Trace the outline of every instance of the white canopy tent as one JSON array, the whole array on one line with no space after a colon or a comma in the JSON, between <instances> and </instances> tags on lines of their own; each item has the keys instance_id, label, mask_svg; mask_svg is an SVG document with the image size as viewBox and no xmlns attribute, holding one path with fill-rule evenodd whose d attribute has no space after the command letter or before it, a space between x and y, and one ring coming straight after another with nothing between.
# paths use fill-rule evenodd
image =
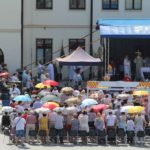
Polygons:
<instances>
[{"instance_id":1,"label":"white canopy tent","mask_svg":"<svg viewBox=\"0 0 150 150\"><path fill-rule=\"evenodd\" d=\"M80 47L78 47L73 53L68 56L67 56L63 58L56 58L56 60L60 65L75 66L81 66L79 65L84 66L92 66L99 65L101 62L100 58L95 58L90 55L84 50Z\"/></svg>"}]
</instances>

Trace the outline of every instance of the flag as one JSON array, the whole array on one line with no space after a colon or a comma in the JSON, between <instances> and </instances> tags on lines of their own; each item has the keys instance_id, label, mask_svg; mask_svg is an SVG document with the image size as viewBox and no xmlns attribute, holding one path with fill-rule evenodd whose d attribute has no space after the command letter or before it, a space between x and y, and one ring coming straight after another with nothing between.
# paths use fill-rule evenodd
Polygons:
<instances>
[{"instance_id":1,"label":"flag","mask_svg":"<svg viewBox=\"0 0 150 150\"><path fill-rule=\"evenodd\" d=\"M63 46L63 41L62 39L62 44L60 52L60 57L64 57L65 55L64 49Z\"/></svg>"}]
</instances>

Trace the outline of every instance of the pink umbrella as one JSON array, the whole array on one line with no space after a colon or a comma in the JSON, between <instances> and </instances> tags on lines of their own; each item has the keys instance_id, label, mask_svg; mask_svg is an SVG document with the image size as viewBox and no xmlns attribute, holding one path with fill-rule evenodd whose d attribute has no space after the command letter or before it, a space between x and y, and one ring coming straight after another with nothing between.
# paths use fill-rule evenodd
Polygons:
<instances>
[{"instance_id":1,"label":"pink umbrella","mask_svg":"<svg viewBox=\"0 0 150 150\"><path fill-rule=\"evenodd\" d=\"M96 113L99 112L100 110L104 110L108 108L108 105L103 104L100 104L96 105L92 107L95 113L96 111Z\"/></svg>"},{"instance_id":2,"label":"pink umbrella","mask_svg":"<svg viewBox=\"0 0 150 150\"><path fill-rule=\"evenodd\" d=\"M45 85L54 86L58 86L59 84L59 83L53 80L47 80L42 83Z\"/></svg>"},{"instance_id":3,"label":"pink umbrella","mask_svg":"<svg viewBox=\"0 0 150 150\"><path fill-rule=\"evenodd\" d=\"M2 72L4 73L0 73L0 77L4 77L9 75L9 73L7 72Z\"/></svg>"}]
</instances>

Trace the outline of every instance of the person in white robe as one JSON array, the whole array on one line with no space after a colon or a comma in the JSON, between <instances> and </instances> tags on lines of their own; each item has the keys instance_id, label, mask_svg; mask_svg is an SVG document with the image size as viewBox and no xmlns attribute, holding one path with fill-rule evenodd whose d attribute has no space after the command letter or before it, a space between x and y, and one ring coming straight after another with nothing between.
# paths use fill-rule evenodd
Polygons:
<instances>
[{"instance_id":1,"label":"person in white robe","mask_svg":"<svg viewBox=\"0 0 150 150\"><path fill-rule=\"evenodd\" d=\"M48 67L47 65L47 69L49 76L50 80L54 80L54 67L52 63L49 63Z\"/></svg>"},{"instance_id":2,"label":"person in white robe","mask_svg":"<svg viewBox=\"0 0 150 150\"><path fill-rule=\"evenodd\" d=\"M125 56L124 60L123 64L124 62L124 76L128 76L131 80L131 63L128 57L129 56Z\"/></svg>"}]
</instances>

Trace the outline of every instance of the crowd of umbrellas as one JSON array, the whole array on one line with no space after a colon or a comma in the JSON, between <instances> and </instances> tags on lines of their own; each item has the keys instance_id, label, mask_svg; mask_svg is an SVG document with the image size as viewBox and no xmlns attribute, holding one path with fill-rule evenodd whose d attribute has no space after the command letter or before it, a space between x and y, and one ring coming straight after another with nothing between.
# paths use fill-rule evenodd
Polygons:
<instances>
[{"instance_id":1,"label":"crowd of umbrellas","mask_svg":"<svg viewBox=\"0 0 150 150\"><path fill-rule=\"evenodd\" d=\"M71 87L65 87L61 89L61 93L64 94L68 93L72 95L70 96L62 102L61 98L57 95L55 95L48 91L42 91L37 94L34 94L30 96L28 94L20 95L17 96L12 99L16 102L17 102L21 101L25 103L30 103L33 101L34 97L38 96L42 99L40 99L43 104L41 108L36 109L35 112L40 113L47 113L51 111L62 111L62 112L67 110L68 113L76 113L79 111L88 107L89 108L93 108L94 112L96 112L96 113L102 110L104 111L105 110L109 109L109 105L103 104L98 102L97 98L101 96L98 92L95 92L88 96L87 95L85 99L80 98L77 96L72 96L74 91L75 90ZM137 113L142 112L144 111L144 107L140 106L125 106L121 107L121 109L122 112L131 113ZM37 85L34 86L37 88L42 89L46 86L48 88L54 87L59 85L59 83L55 81L51 80L48 80L42 83L38 83ZM132 95L135 96L148 96L148 93L145 91L134 91ZM118 94L117 97L119 99L128 99L130 95L131 94L122 93L124 94ZM13 111L13 108L9 106L6 106L2 108L2 111L6 111L9 112ZM66 103L68 107L66 109L62 104Z\"/></svg>"}]
</instances>

